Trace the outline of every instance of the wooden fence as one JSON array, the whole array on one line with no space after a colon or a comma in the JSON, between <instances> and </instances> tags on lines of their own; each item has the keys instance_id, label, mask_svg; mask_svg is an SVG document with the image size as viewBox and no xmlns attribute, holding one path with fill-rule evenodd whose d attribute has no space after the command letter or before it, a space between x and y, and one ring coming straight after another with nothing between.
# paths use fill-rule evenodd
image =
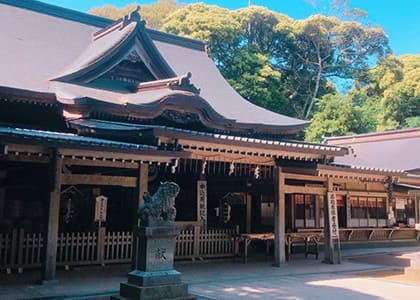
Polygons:
<instances>
[{"instance_id":1,"label":"wooden fence","mask_svg":"<svg viewBox=\"0 0 420 300\"><path fill-rule=\"evenodd\" d=\"M106 228L102 228L97 232L59 233L57 247L57 264L66 267L76 265L119 263L130 262L132 253L132 232L106 232ZM238 233L238 229L204 229L196 226L191 229L183 229L176 239L175 259L197 259L234 256L236 252L234 235ZM10 233L0 233L0 268L9 271L16 269L20 272L23 268L40 267L42 262L42 252L45 245L43 237L40 233L25 233L23 229L15 229Z\"/></svg>"},{"instance_id":2,"label":"wooden fence","mask_svg":"<svg viewBox=\"0 0 420 300\"><path fill-rule=\"evenodd\" d=\"M176 239L175 258L182 259L198 259L233 256L237 254L237 248L236 241L234 237L239 234L239 228L233 229L205 229L195 225L193 228L183 230L180 235L178 235Z\"/></svg>"},{"instance_id":3,"label":"wooden fence","mask_svg":"<svg viewBox=\"0 0 420 300\"><path fill-rule=\"evenodd\" d=\"M97 232L60 233L58 237L57 252L57 264L63 266L116 263L130 262L132 253L132 232L106 232L106 228L102 228ZM206 229L196 226L182 230L176 239L175 259L200 259L220 257L234 257L238 252L238 246L237 241L234 237L239 235L239 229ZM25 233L23 229L15 229L8 233L0 233L0 269L10 272L14 268L20 272L23 268L40 267L42 262L42 254L45 243L41 233ZM355 228L353 229L340 229L340 241L347 242L414 240L419 239L419 233L416 229L370 228Z\"/></svg>"}]
</instances>

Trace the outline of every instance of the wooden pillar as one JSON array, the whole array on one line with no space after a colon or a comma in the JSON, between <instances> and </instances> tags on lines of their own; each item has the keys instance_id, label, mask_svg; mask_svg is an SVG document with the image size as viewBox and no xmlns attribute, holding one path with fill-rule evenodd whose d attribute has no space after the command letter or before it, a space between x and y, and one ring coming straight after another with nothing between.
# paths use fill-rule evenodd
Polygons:
<instances>
[{"instance_id":1,"label":"wooden pillar","mask_svg":"<svg viewBox=\"0 0 420 300\"><path fill-rule=\"evenodd\" d=\"M4 213L5 197L5 190L4 188L0 188L0 219L1 221L4 217Z\"/></svg>"},{"instance_id":2,"label":"wooden pillar","mask_svg":"<svg viewBox=\"0 0 420 300\"><path fill-rule=\"evenodd\" d=\"M285 181L282 172L281 167L277 166L274 169L275 174L274 179L275 196L274 207L275 211L274 218L274 245L275 243L274 255L275 259L274 266L279 267L286 263L285 225L285 196L284 189Z\"/></svg>"},{"instance_id":3,"label":"wooden pillar","mask_svg":"<svg viewBox=\"0 0 420 300\"><path fill-rule=\"evenodd\" d=\"M294 230L296 229L296 218L295 211L296 203L295 198L293 194L291 194L290 197L290 213L291 225L291 229Z\"/></svg>"},{"instance_id":4,"label":"wooden pillar","mask_svg":"<svg viewBox=\"0 0 420 300\"><path fill-rule=\"evenodd\" d=\"M246 233L251 233L251 227L252 219L251 221L252 215L252 198L250 194L246 194Z\"/></svg>"},{"instance_id":5,"label":"wooden pillar","mask_svg":"<svg viewBox=\"0 0 420 300\"><path fill-rule=\"evenodd\" d=\"M53 150L51 154L50 166L51 170L50 174L50 191L48 215L48 221L47 232L44 236L44 258L41 283L44 284L57 282L56 277L56 268L57 248L59 217L60 198L61 186L62 165L62 161L57 150Z\"/></svg>"},{"instance_id":6,"label":"wooden pillar","mask_svg":"<svg viewBox=\"0 0 420 300\"><path fill-rule=\"evenodd\" d=\"M420 223L419 218L420 218L419 205L420 195L418 191L414 190L411 194L411 198L413 202L414 200L415 217L415 223ZM1 197L1 193L0 195Z\"/></svg>"},{"instance_id":7,"label":"wooden pillar","mask_svg":"<svg viewBox=\"0 0 420 300\"><path fill-rule=\"evenodd\" d=\"M388 217L387 220L387 226L389 227L393 226L396 219L396 211L393 211L392 207L393 195L393 180L391 176L388 176L388 177L385 183L387 194L386 209ZM392 212L394 218L391 220L389 216L390 216L391 212Z\"/></svg>"},{"instance_id":8,"label":"wooden pillar","mask_svg":"<svg viewBox=\"0 0 420 300\"><path fill-rule=\"evenodd\" d=\"M148 164L144 163L139 163L138 175L137 182L137 197L136 220L137 224L135 223L137 225L138 225L137 212L138 209L144 202L143 196L144 192L148 191ZM135 254L139 251L138 246L138 242L137 238L134 234L134 232L133 231L132 248L132 252L131 269L133 270L137 269L138 265L138 261L136 261L137 255Z\"/></svg>"},{"instance_id":9,"label":"wooden pillar","mask_svg":"<svg viewBox=\"0 0 420 300\"><path fill-rule=\"evenodd\" d=\"M318 195L316 195L315 198L315 226L316 228L320 228L321 227L320 222L320 201L322 201L322 196Z\"/></svg>"},{"instance_id":10,"label":"wooden pillar","mask_svg":"<svg viewBox=\"0 0 420 300\"><path fill-rule=\"evenodd\" d=\"M0 219L1 221L4 217L4 213L5 199L5 192L6 192L5 188L1 187L0 188ZM0 182L4 180L5 180L7 174L6 171L0 171Z\"/></svg>"},{"instance_id":11,"label":"wooden pillar","mask_svg":"<svg viewBox=\"0 0 420 300\"><path fill-rule=\"evenodd\" d=\"M351 226L351 203L350 194L347 192L345 196L346 214L346 228L352 227Z\"/></svg>"},{"instance_id":12,"label":"wooden pillar","mask_svg":"<svg viewBox=\"0 0 420 300\"><path fill-rule=\"evenodd\" d=\"M148 189L148 164L144 163L140 163L139 166L138 186L138 206L141 206L144 202L143 195Z\"/></svg>"}]
</instances>

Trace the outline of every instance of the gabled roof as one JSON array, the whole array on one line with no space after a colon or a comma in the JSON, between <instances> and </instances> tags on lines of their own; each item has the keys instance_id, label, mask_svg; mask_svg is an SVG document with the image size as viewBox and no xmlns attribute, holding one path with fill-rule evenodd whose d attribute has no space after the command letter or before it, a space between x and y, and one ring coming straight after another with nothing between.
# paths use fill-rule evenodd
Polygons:
<instances>
[{"instance_id":1,"label":"gabled roof","mask_svg":"<svg viewBox=\"0 0 420 300\"><path fill-rule=\"evenodd\" d=\"M80 56L58 76L53 80L66 81L76 81L88 83L101 76L122 61L126 59L139 60L145 64L149 72L154 76L154 80L164 79L177 76L165 61L144 29L145 23L140 18L137 10L129 15L94 33L93 33L91 42Z\"/></svg>"},{"instance_id":2,"label":"gabled roof","mask_svg":"<svg viewBox=\"0 0 420 300\"><path fill-rule=\"evenodd\" d=\"M226 81L206 53L204 43L144 28L140 20L132 19L121 20L113 24L113 21L61 8L35 1L27 0L18 1L0 0L0 19L4 25L0 40L0 45L8 45L0 48L0 65L9 72L0 72L0 86L40 92L55 93L59 99L63 99L67 103L83 98L95 99L102 102L115 104L128 103L142 105L164 100L169 95L174 95L173 90L166 95L162 89L155 93L148 91L148 97L137 92L102 89L100 85L92 86L88 84L113 68L134 51L157 79L181 76L191 71L193 84L200 89L200 98L230 125L223 129L228 132L236 127L246 130L277 135L296 134L310 122L278 114L257 106L241 97ZM204 115L211 115L204 105L201 109ZM66 82L59 81L51 79L60 79Z\"/></svg>"},{"instance_id":3,"label":"gabled roof","mask_svg":"<svg viewBox=\"0 0 420 300\"><path fill-rule=\"evenodd\" d=\"M342 164L361 167L365 167L408 171L420 168L420 128L415 128L411 129L397 130L373 133L348 136L326 138L325 143L329 145L338 145L352 148L352 154L342 157L337 157L336 162Z\"/></svg>"}]
</instances>

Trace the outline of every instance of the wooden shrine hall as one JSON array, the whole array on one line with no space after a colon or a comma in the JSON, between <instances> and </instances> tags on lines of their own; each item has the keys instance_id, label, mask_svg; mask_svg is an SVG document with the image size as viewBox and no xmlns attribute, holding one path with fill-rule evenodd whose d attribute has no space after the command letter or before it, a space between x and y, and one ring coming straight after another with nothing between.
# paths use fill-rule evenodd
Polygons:
<instances>
[{"instance_id":1,"label":"wooden shrine hall","mask_svg":"<svg viewBox=\"0 0 420 300\"><path fill-rule=\"evenodd\" d=\"M136 210L145 191L155 192L162 181L175 181L182 189L176 201L177 225L184 228L177 240L175 259L232 257L243 251L238 246L246 234L272 233L274 261L277 266L284 264L290 241L300 232L321 232L330 227L328 199L336 201L336 236L342 243L416 241L415 224L419 223L419 195L420 177L404 170L362 167L333 163L338 159L353 154L350 147L337 144L316 144L299 141L295 138L308 122L272 112L257 106L243 98L227 83L209 57L203 42L148 29L137 10L119 20L115 21L30 0L15 1L0 0L0 18L7 27L0 36L0 60L3 71L0 79L0 270L21 272L26 268L41 268L43 281L55 280L56 267L129 262L131 258L132 227L136 222ZM331 242L331 233L326 230L325 241ZM327 246L327 255L334 251Z\"/></svg>"}]
</instances>

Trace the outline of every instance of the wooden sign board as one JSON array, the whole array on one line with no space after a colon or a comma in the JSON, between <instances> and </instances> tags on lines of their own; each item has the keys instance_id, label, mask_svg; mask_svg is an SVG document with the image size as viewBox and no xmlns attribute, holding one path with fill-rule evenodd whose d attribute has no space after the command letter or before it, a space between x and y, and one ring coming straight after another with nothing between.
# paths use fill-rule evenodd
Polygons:
<instances>
[{"instance_id":1,"label":"wooden sign board","mask_svg":"<svg viewBox=\"0 0 420 300\"><path fill-rule=\"evenodd\" d=\"M333 192L328 192L328 202L329 222L329 226L330 236L332 240L339 240L339 231L338 216L337 207L336 194Z\"/></svg>"},{"instance_id":2,"label":"wooden sign board","mask_svg":"<svg viewBox=\"0 0 420 300\"><path fill-rule=\"evenodd\" d=\"M200 181L197 181L197 211L198 221L201 222L205 227L207 224L207 181L202 180L198 180Z\"/></svg>"},{"instance_id":3,"label":"wooden sign board","mask_svg":"<svg viewBox=\"0 0 420 300\"><path fill-rule=\"evenodd\" d=\"M100 195L101 196L96 197L95 208L95 222L104 222L106 221L107 213L107 202L108 198L104 196Z\"/></svg>"}]
</instances>

